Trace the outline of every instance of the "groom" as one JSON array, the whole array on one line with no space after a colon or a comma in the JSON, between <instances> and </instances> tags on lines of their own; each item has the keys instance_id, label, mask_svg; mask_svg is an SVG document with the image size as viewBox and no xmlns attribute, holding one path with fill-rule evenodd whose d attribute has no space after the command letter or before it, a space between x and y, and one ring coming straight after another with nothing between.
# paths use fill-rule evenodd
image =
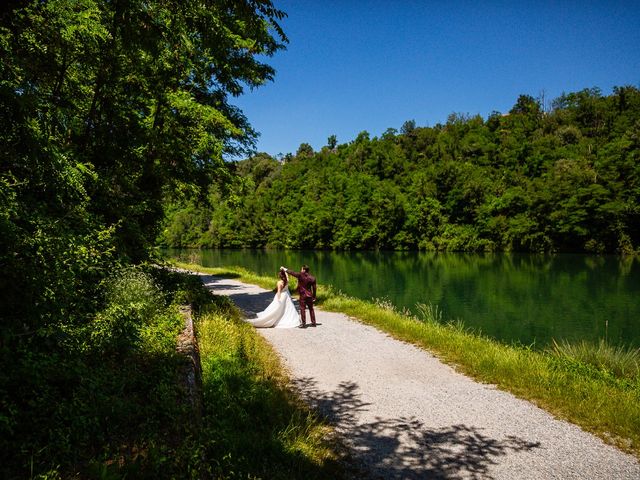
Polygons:
<instances>
[{"instance_id":1,"label":"groom","mask_svg":"<svg viewBox=\"0 0 640 480\"><path fill-rule=\"evenodd\" d=\"M294 272L282 266L281 270L296 277L298 281L297 289L299 294L299 304L301 319L301 328L306 328L305 308L309 309L311 324L312 327L316 327L316 322L314 308L313 304L316 299L316 278L309 273L309 268L307 265L303 265L300 272Z\"/></svg>"}]
</instances>

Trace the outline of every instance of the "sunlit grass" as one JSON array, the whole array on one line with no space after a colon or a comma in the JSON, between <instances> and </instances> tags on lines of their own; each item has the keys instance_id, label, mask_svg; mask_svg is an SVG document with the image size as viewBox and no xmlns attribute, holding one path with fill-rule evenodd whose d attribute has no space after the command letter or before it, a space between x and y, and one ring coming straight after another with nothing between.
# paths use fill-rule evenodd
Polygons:
<instances>
[{"instance_id":1,"label":"sunlit grass","mask_svg":"<svg viewBox=\"0 0 640 480\"><path fill-rule=\"evenodd\" d=\"M640 349L608 344L603 338L597 343L593 343L585 341L574 343L563 341L559 343L555 341L549 351L562 358L568 359L592 366L605 373L610 373L616 377L625 378L631 380L637 379L640 375Z\"/></svg>"},{"instance_id":2,"label":"sunlit grass","mask_svg":"<svg viewBox=\"0 0 640 480\"><path fill-rule=\"evenodd\" d=\"M427 349L458 370L480 381L494 384L520 397L531 401L551 412L597 434L602 438L638 455L640 451L640 379L637 374L633 379L615 377L591 368L570 356L534 351L526 347L505 345L466 329L460 322L442 323L442 314L436 307L422 307L422 318L408 316L391 308L381 308L373 303L338 295L329 295L320 306L324 309L338 311L380 328L397 338Z\"/></svg>"},{"instance_id":3,"label":"sunlit grass","mask_svg":"<svg viewBox=\"0 0 640 480\"><path fill-rule=\"evenodd\" d=\"M385 300L365 301L347 296L329 286L320 285L318 295L318 306L325 310L341 312L353 318L376 327L399 339L427 349L443 361L479 381L493 384L522 398L529 400L560 418L568 420L640 457L640 379L637 375L620 377L592 366L585 359L569 348L539 352L523 346L505 345L468 329L459 321L443 322L442 313L435 305L420 305L418 317L399 311ZM267 277L261 277L239 268L210 269L199 266L180 264L181 267L208 273L233 276L241 281L271 288L273 281ZM629 367L624 367L624 372L630 372Z\"/></svg>"},{"instance_id":4,"label":"sunlit grass","mask_svg":"<svg viewBox=\"0 0 640 480\"><path fill-rule=\"evenodd\" d=\"M277 356L268 343L249 325L241 320L239 312L229 304L216 307L203 314L198 321L197 327L202 367L205 410L203 425L204 454L211 466L208 473L217 479L233 472L234 478L340 478L341 467L334 449L336 443L331 438L331 429L287 389L288 380Z\"/></svg>"}]
</instances>

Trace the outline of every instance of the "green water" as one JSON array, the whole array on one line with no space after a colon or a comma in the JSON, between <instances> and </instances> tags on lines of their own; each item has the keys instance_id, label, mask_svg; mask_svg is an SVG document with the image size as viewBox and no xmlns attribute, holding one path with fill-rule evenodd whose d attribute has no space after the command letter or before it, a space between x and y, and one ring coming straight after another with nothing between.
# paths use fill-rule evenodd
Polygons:
<instances>
[{"instance_id":1,"label":"green water","mask_svg":"<svg viewBox=\"0 0 640 480\"><path fill-rule=\"evenodd\" d=\"M330 284L346 294L364 299L387 299L400 308L407 308L414 312L417 303L431 303L439 306L445 320L462 320L465 325L506 343L516 342L541 348L550 343L552 339L576 341L583 339L594 341L604 337L611 343L640 347L640 259L612 256L566 255L545 256L522 254L444 254L408 252L351 252L240 250L166 250L167 255L181 255L183 259L192 259L206 266L222 266L239 265L264 275L275 275L280 265L298 269L303 262L308 264L319 283Z\"/></svg>"}]
</instances>

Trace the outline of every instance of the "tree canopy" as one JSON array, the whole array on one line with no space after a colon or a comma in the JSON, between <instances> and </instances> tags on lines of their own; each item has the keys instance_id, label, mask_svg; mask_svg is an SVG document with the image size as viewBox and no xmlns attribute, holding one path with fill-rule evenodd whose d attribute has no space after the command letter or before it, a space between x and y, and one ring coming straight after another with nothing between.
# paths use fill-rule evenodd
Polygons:
<instances>
[{"instance_id":1,"label":"tree canopy","mask_svg":"<svg viewBox=\"0 0 640 480\"><path fill-rule=\"evenodd\" d=\"M39 317L47 308L52 315L75 302L79 289L91 288L113 261L140 261L147 258L162 217L162 199L168 190L192 190L209 184L221 171L223 154L237 154L251 147L256 136L242 112L232 104L232 98L273 78L274 70L259 59L274 54L287 40L278 23L284 14L266 0L227 1L199 0L159 1L51 0L5 3L0 19L0 156L0 261L3 273L0 304L13 310L10 316ZM20 298L27 300L20 307L11 299Z\"/></svg>"},{"instance_id":2,"label":"tree canopy","mask_svg":"<svg viewBox=\"0 0 640 480\"><path fill-rule=\"evenodd\" d=\"M160 240L164 245L179 247L266 247L350 249L417 249L439 251L487 251L635 253L640 245L640 92L635 86L617 87L609 96L594 88L561 95L547 112L539 99L522 94L507 114L495 112L487 118L452 113L445 124L418 128L413 120L406 121L399 132L390 128L378 139L363 131L352 142L328 146L315 153L308 144L302 144L295 155L286 156L282 162L262 153L227 167L238 175L231 187L212 183L207 202L172 203Z\"/></svg>"},{"instance_id":3,"label":"tree canopy","mask_svg":"<svg viewBox=\"0 0 640 480\"><path fill-rule=\"evenodd\" d=\"M63 433L67 423L84 421L79 413L63 410L83 397L81 372L87 372L86 351L101 359L100 337L109 338L127 334L129 325L139 326L138 317L126 310L130 304L97 315L109 303L103 283L118 267L149 260L163 215L163 198L171 191L194 193L226 173L222 156L250 151L256 135L242 112L233 103L233 98L272 79L275 71L263 60L284 47L287 39L278 23L285 15L268 0L9 0L0 6L0 271L0 361L4 368L0 375L0 471L16 477L29 476L26 465L39 462L46 449L67 442L67 450L81 448Z\"/></svg>"}]
</instances>

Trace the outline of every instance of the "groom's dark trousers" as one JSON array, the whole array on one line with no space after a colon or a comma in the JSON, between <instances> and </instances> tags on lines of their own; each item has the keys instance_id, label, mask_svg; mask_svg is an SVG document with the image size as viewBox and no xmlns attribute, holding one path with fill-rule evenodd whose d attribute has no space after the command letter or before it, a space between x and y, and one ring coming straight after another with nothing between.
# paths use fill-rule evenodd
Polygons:
<instances>
[{"instance_id":1,"label":"groom's dark trousers","mask_svg":"<svg viewBox=\"0 0 640 480\"><path fill-rule=\"evenodd\" d=\"M316 321L313 303L313 298L316 292L316 281L315 277L306 272L294 272L290 270L287 270L288 273L297 278L298 282L299 304L302 325L306 325L306 309L309 309L311 324L315 326Z\"/></svg>"},{"instance_id":2,"label":"groom's dark trousers","mask_svg":"<svg viewBox=\"0 0 640 480\"><path fill-rule=\"evenodd\" d=\"M299 303L301 319L302 324L306 326L306 316L305 311L308 307L310 316L311 324L315 326L316 322L314 309L313 302L313 297L302 297L302 295L299 299Z\"/></svg>"}]
</instances>

